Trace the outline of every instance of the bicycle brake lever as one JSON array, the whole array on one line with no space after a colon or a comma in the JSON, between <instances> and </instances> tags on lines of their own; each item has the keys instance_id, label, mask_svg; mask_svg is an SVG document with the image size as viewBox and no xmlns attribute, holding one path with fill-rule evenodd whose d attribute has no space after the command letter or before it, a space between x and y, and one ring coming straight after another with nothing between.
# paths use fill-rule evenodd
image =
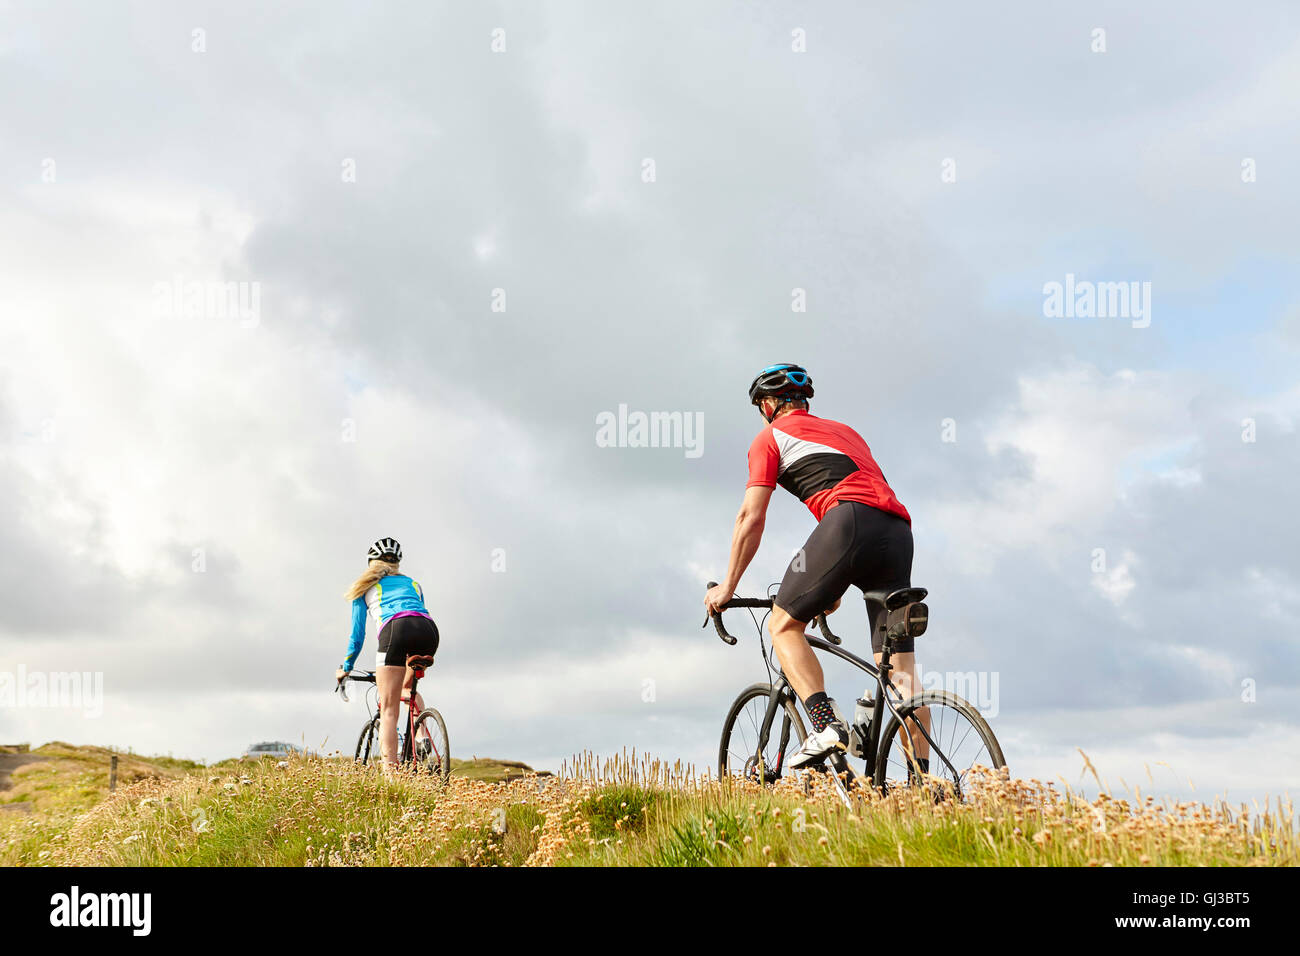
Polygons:
<instances>
[{"instance_id":1,"label":"bicycle brake lever","mask_svg":"<svg viewBox=\"0 0 1300 956\"><path fill-rule=\"evenodd\" d=\"M840 646L842 643L842 639L830 631L826 619L825 613L818 615L814 620L824 638L833 645Z\"/></svg>"}]
</instances>

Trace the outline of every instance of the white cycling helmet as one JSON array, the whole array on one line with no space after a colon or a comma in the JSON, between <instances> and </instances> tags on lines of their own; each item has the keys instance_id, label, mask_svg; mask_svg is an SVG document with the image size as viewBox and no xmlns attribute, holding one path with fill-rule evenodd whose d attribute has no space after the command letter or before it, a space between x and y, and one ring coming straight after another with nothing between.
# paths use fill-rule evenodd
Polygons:
<instances>
[{"instance_id":1,"label":"white cycling helmet","mask_svg":"<svg viewBox=\"0 0 1300 956\"><path fill-rule=\"evenodd\" d=\"M394 538L386 537L380 539L370 546L367 553L368 558L400 562L402 558L402 550L400 545Z\"/></svg>"}]
</instances>

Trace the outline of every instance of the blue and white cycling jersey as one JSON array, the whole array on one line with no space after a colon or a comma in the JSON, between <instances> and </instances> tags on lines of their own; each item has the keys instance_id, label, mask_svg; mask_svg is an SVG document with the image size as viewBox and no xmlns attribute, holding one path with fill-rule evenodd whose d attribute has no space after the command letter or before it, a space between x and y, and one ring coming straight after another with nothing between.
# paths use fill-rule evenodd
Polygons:
<instances>
[{"instance_id":1,"label":"blue and white cycling jersey","mask_svg":"<svg viewBox=\"0 0 1300 956\"><path fill-rule=\"evenodd\" d=\"M420 585L410 577L398 574L384 576L363 595L352 602L352 629L347 656L343 665L344 670L350 671L355 663L364 642L367 618L374 619L377 633L392 617L405 613L415 613L428 615Z\"/></svg>"}]
</instances>

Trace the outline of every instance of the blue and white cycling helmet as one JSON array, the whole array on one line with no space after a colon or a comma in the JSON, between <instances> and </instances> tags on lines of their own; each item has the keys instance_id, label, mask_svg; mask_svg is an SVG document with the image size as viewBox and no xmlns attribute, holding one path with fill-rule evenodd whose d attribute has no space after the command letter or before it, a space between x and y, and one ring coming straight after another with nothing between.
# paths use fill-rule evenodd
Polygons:
<instances>
[{"instance_id":1,"label":"blue and white cycling helmet","mask_svg":"<svg viewBox=\"0 0 1300 956\"><path fill-rule=\"evenodd\" d=\"M386 537L380 539L370 546L367 553L368 558L400 563L402 556L402 550L400 545L394 538Z\"/></svg>"},{"instance_id":2,"label":"blue and white cycling helmet","mask_svg":"<svg viewBox=\"0 0 1300 956\"><path fill-rule=\"evenodd\" d=\"M786 363L769 366L762 370L749 387L749 396L752 404L757 405L764 398L773 397L791 400L811 398L814 394L813 384L810 374L802 366Z\"/></svg>"}]
</instances>

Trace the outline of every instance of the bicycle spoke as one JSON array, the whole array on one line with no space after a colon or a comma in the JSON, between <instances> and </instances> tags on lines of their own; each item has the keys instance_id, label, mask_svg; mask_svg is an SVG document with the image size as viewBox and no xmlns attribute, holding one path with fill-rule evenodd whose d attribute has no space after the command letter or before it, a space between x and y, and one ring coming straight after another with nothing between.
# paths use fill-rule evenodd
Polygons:
<instances>
[{"instance_id":1,"label":"bicycle spoke","mask_svg":"<svg viewBox=\"0 0 1300 956\"><path fill-rule=\"evenodd\" d=\"M783 707L774 715L766 746L760 752L759 743L770 696L764 692L749 696L735 713L731 722L720 774L766 783L774 782L782 756L781 750L784 737L787 747L793 734L788 711Z\"/></svg>"},{"instance_id":2,"label":"bicycle spoke","mask_svg":"<svg viewBox=\"0 0 1300 956\"><path fill-rule=\"evenodd\" d=\"M940 786L950 786L961 800L970 797L971 771L976 766L993 767L995 762L978 729L972 721L955 706L938 700L927 700L925 706L929 715L929 735L935 746L930 748L915 723L920 721L915 711L908 714L890 748L886 765L886 784L889 788L906 786L914 775L910 765L909 754L915 754L914 748L928 750L929 776Z\"/></svg>"},{"instance_id":3,"label":"bicycle spoke","mask_svg":"<svg viewBox=\"0 0 1300 956\"><path fill-rule=\"evenodd\" d=\"M450 750L445 726L436 710L427 709L419 715L414 748L416 768L419 772L430 774L445 781L450 771Z\"/></svg>"}]
</instances>

